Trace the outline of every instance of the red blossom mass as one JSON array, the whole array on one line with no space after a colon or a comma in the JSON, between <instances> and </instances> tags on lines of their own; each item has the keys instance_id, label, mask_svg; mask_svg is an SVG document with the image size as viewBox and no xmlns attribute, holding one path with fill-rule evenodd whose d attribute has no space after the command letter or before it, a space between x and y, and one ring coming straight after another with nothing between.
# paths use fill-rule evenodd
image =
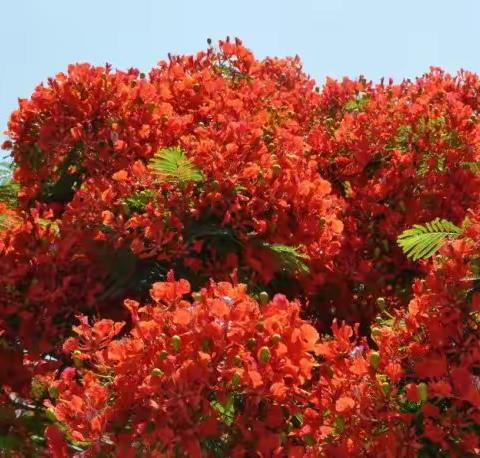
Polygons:
<instances>
[{"instance_id":1,"label":"red blossom mass","mask_svg":"<svg viewBox=\"0 0 480 458\"><path fill-rule=\"evenodd\" d=\"M477 75L463 71L452 77L436 67L414 81L327 80L321 89L303 72L299 58L257 60L238 40L226 40L193 56L170 56L146 74L76 63L38 87L11 116L4 148L13 155L12 180L0 179L0 443L7 456L104 457L467 457L480 455L480 82Z\"/></svg>"}]
</instances>

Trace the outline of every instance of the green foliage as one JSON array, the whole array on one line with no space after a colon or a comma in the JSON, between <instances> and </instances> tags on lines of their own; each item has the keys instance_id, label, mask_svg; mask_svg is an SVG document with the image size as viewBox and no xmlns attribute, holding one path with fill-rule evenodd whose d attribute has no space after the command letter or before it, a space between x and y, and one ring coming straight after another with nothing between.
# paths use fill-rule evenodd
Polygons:
<instances>
[{"instance_id":1,"label":"green foliage","mask_svg":"<svg viewBox=\"0 0 480 458\"><path fill-rule=\"evenodd\" d=\"M186 157L185 153L181 148L175 147L160 149L152 159L149 164L149 167L156 173L160 175L164 178L170 181L176 182L181 184L191 182L199 182L203 180L203 175L199 169Z\"/></svg>"},{"instance_id":2,"label":"green foliage","mask_svg":"<svg viewBox=\"0 0 480 458\"><path fill-rule=\"evenodd\" d=\"M17 450L20 446L22 442L20 438L18 436L12 435L1 435L0 438L0 450L6 451L9 450L14 451L12 450Z\"/></svg>"},{"instance_id":3,"label":"green foliage","mask_svg":"<svg viewBox=\"0 0 480 458\"><path fill-rule=\"evenodd\" d=\"M119 298L128 293L134 295L136 299L146 300L149 297L148 292L152 284L157 281L164 281L171 265L168 266L161 262L154 259L141 259L136 256L127 245L116 249L108 244L102 245L94 244L95 260L102 268L106 276L104 283L104 289L97 299L102 300L114 300Z\"/></svg>"},{"instance_id":4,"label":"green foliage","mask_svg":"<svg viewBox=\"0 0 480 458\"><path fill-rule=\"evenodd\" d=\"M191 243L197 239L206 239L216 247L220 251L230 252L239 250L242 246L242 242L237 239L231 228L227 227L222 227L213 223L195 223L186 232L186 239ZM261 248L269 250L274 254L282 270L289 272L308 273L309 269L304 261L309 259L308 255L301 252L299 248L281 244L272 244L265 242L260 243Z\"/></svg>"},{"instance_id":5,"label":"green foliage","mask_svg":"<svg viewBox=\"0 0 480 458\"><path fill-rule=\"evenodd\" d=\"M71 201L76 191L80 186L81 182L81 173L74 173L72 174L62 174L59 179L55 182L48 181L42 185L41 192L39 198L44 202L56 202L65 203Z\"/></svg>"},{"instance_id":6,"label":"green foliage","mask_svg":"<svg viewBox=\"0 0 480 458\"><path fill-rule=\"evenodd\" d=\"M400 125L396 133L394 141L392 148L397 148L403 151L407 151L409 147L409 143L411 140L413 133L412 127L409 125Z\"/></svg>"},{"instance_id":7,"label":"green foliage","mask_svg":"<svg viewBox=\"0 0 480 458\"><path fill-rule=\"evenodd\" d=\"M58 234L60 230L58 224L48 220L44 219L39 219L38 221L41 226L49 229L56 234Z\"/></svg>"},{"instance_id":8,"label":"green foliage","mask_svg":"<svg viewBox=\"0 0 480 458\"><path fill-rule=\"evenodd\" d=\"M63 161L54 171L57 178L55 182L52 178L42 182L39 199L44 202L55 202L66 203L71 201L76 191L82 185L82 177L84 170L81 164L81 159L83 150L83 146L79 143L72 148Z\"/></svg>"},{"instance_id":9,"label":"green foliage","mask_svg":"<svg viewBox=\"0 0 480 458\"><path fill-rule=\"evenodd\" d=\"M227 456L227 448L228 444L226 442L225 437L223 438L209 438L202 440L202 447L208 454L210 456L217 458L222 458Z\"/></svg>"},{"instance_id":10,"label":"green foliage","mask_svg":"<svg viewBox=\"0 0 480 458\"><path fill-rule=\"evenodd\" d=\"M11 180L12 165L10 163L6 162L0 162L0 185L4 185L7 182Z\"/></svg>"},{"instance_id":11,"label":"green foliage","mask_svg":"<svg viewBox=\"0 0 480 458\"><path fill-rule=\"evenodd\" d=\"M226 425L232 425L235 417L235 404L233 395L229 395L226 400L224 404L223 404L216 400L211 401L212 407L219 413L222 420Z\"/></svg>"},{"instance_id":12,"label":"green foliage","mask_svg":"<svg viewBox=\"0 0 480 458\"><path fill-rule=\"evenodd\" d=\"M359 93L355 98L350 100L344 105L344 109L346 112L361 111L364 109L368 102L368 98L365 94L361 93Z\"/></svg>"},{"instance_id":13,"label":"green foliage","mask_svg":"<svg viewBox=\"0 0 480 458\"><path fill-rule=\"evenodd\" d=\"M98 248L96 253L98 257L98 261L107 273L107 277L104 290L99 299L104 300L117 299L130 287L136 271L138 259L127 246L116 249L107 244Z\"/></svg>"},{"instance_id":14,"label":"green foliage","mask_svg":"<svg viewBox=\"0 0 480 458\"><path fill-rule=\"evenodd\" d=\"M458 237L462 233L462 229L449 221L444 219L436 218L436 219L423 225L416 224L411 228L402 232L397 239L398 244L406 255L414 261L421 259L426 259L430 257L439 250L446 239Z\"/></svg>"},{"instance_id":15,"label":"green foliage","mask_svg":"<svg viewBox=\"0 0 480 458\"><path fill-rule=\"evenodd\" d=\"M465 162L462 164L464 167L469 169L472 173L476 174L480 174L480 161L476 161L474 162Z\"/></svg>"},{"instance_id":16,"label":"green foliage","mask_svg":"<svg viewBox=\"0 0 480 458\"><path fill-rule=\"evenodd\" d=\"M0 185L0 201L6 205L11 208L15 208L17 204L17 194L19 189L19 185L12 181Z\"/></svg>"},{"instance_id":17,"label":"green foliage","mask_svg":"<svg viewBox=\"0 0 480 458\"><path fill-rule=\"evenodd\" d=\"M6 214L0 214L0 231L6 231L13 228L17 222L17 218L14 216Z\"/></svg>"},{"instance_id":18,"label":"green foliage","mask_svg":"<svg viewBox=\"0 0 480 458\"><path fill-rule=\"evenodd\" d=\"M0 162L0 202L5 204L11 208L15 207L17 203L17 194L19 189L19 185L12 180L12 174L13 164L6 162Z\"/></svg>"},{"instance_id":19,"label":"green foliage","mask_svg":"<svg viewBox=\"0 0 480 458\"><path fill-rule=\"evenodd\" d=\"M440 140L444 142L450 147L457 148L462 146L462 142L457 132L449 128L445 117L431 118L421 117L415 126L406 124L400 125L393 140L389 144L387 149L399 149L405 152L409 151L422 137L427 137L433 142ZM431 156L427 151L426 156Z\"/></svg>"},{"instance_id":20,"label":"green foliage","mask_svg":"<svg viewBox=\"0 0 480 458\"><path fill-rule=\"evenodd\" d=\"M145 206L152 200L154 196L154 191L147 189L145 190L139 191L128 197L123 200L124 204L128 207L129 211L134 212L141 213L145 210Z\"/></svg>"},{"instance_id":21,"label":"green foliage","mask_svg":"<svg viewBox=\"0 0 480 458\"><path fill-rule=\"evenodd\" d=\"M430 171L433 171L441 173L446 170L446 159L444 154L440 153L434 155L429 152L425 152L419 164L417 169L417 173L419 176L423 176Z\"/></svg>"},{"instance_id":22,"label":"green foliage","mask_svg":"<svg viewBox=\"0 0 480 458\"><path fill-rule=\"evenodd\" d=\"M231 247L235 246L240 247L241 243L236 237L233 231L230 227L224 226L222 227L214 223L210 223L196 222L190 226L186 231L186 238L190 243L197 239L214 239L219 241L218 245L227 245Z\"/></svg>"},{"instance_id":23,"label":"green foliage","mask_svg":"<svg viewBox=\"0 0 480 458\"><path fill-rule=\"evenodd\" d=\"M264 242L262 247L272 250L283 271L294 272L304 274L309 273L309 268L304 261L309 259L309 256L299 251L299 247L294 247L281 244L271 244Z\"/></svg>"}]
</instances>

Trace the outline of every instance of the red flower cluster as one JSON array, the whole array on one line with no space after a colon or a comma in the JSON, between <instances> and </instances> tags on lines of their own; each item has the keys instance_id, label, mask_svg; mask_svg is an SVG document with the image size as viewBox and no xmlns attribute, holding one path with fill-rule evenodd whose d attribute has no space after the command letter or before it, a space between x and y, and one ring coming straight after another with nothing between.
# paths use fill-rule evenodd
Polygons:
<instances>
[{"instance_id":1,"label":"red flower cluster","mask_svg":"<svg viewBox=\"0 0 480 458\"><path fill-rule=\"evenodd\" d=\"M337 284L335 305L341 312L352 299L357 306L343 314L347 319L370 317L376 296L390 297L396 305L407 303L398 293L403 279L410 283L412 268L396 245L396 238L403 229L441 217L461 224L468 209L478 207L480 177L472 168L479 159L478 144L480 137L479 111L480 101L480 82L477 75L465 72L453 77L434 67L429 73L413 81L408 80L398 84L381 82L375 85L363 79L337 81L329 79L322 90L316 125L309 134L309 144L319 165L322 176L330 180L345 199L342 219L345 229L341 255L336 258L338 268L332 281ZM362 285L362 291L352 294L352 282L345 284L340 281L339 271L344 271L347 277ZM395 293L391 288L394 283L398 289Z\"/></svg>"},{"instance_id":2,"label":"red flower cluster","mask_svg":"<svg viewBox=\"0 0 480 458\"><path fill-rule=\"evenodd\" d=\"M117 338L124 324L102 319L90 326L86 317L81 317L79 326L73 327L76 335L65 342L64 349L71 354L77 368L64 369L60 379L52 384L56 392L54 412L58 420L67 426L71 438L77 441L87 441L93 450L114 450L122 456L131 456L137 450L150 457L160 453L172 457L180 449L189 456L201 456L201 447L217 447L227 456L241 456L258 451L268 457L282 444L281 429L300 411L299 406L307 394L301 388L311 376L319 333L299 317L299 304L289 302L284 296L278 295L262 306L246 294L244 285L233 286L228 283L213 284L187 299L190 288L188 281L170 281L163 283L154 283L150 292L154 303L144 306L130 299L124 303L131 313L132 328L127 335ZM292 432L287 449L292 448L296 434ZM130 425L128 433L121 426L126 424Z\"/></svg>"},{"instance_id":3,"label":"red flower cluster","mask_svg":"<svg viewBox=\"0 0 480 458\"><path fill-rule=\"evenodd\" d=\"M464 71L453 77L435 68L416 81L370 83L365 80L328 80L321 90L302 71L299 59L257 59L238 41L227 40L194 56L171 56L146 75L134 69L125 72L78 63L41 86L12 114L4 147L13 153L13 183L0 183L0 363L0 445L14 456L171 456L408 457L480 455L480 296L477 283L480 270L480 154L480 79ZM437 218L448 220L444 230L417 226L418 258L434 256L414 263L400 249L396 240L404 230Z\"/></svg>"}]
</instances>

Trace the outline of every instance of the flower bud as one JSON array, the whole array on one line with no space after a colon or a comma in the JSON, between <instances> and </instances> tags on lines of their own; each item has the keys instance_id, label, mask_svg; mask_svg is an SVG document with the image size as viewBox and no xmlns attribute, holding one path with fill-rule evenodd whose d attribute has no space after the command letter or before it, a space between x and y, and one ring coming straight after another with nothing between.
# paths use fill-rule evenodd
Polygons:
<instances>
[{"instance_id":1,"label":"flower bud","mask_svg":"<svg viewBox=\"0 0 480 458\"><path fill-rule=\"evenodd\" d=\"M168 355L168 352L165 350L163 350L159 352L159 357L162 361L163 360L167 359Z\"/></svg>"},{"instance_id":2,"label":"flower bud","mask_svg":"<svg viewBox=\"0 0 480 458\"><path fill-rule=\"evenodd\" d=\"M422 382L418 384L417 389L418 395L420 400L423 401L427 401L428 399L428 387L426 383Z\"/></svg>"},{"instance_id":3,"label":"flower bud","mask_svg":"<svg viewBox=\"0 0 480 458\"><path fill-rule=\"evenodd\" d=\"M273 164L272 168L273 176L276 177L281 173L282 169L283 168L279 165L281 164L275 163L277 164Z\"/></svg>"},{"instance_id":4,"label":"flower bud","mask_svg":"<svg viewBox=\"0 0 480 458\"><path fill-rule=\"evenodd\" d=\"M248 339L246 344L249 349L251 350L255 347L257 343L256 339L252 337Z\"/></svg>"},{"instance_id":5,"label":"flower bud","mask_svg":"<svg viewBox=\"0 0 480 458\"><path fill-rule=\"evenodd\" d=\"M276 333L277 334L273 334L270 338L272 344L276 344L281 341L281 335Z\"/></svg>"},{"instance_id":6,"label":"flower bud","mask_svg":"<svg viewBox=\"0 0 480 458\"><path fill-rule=\"evenodd\" d=\"M164 372L159 368L158 369L157 367L152 369L151 375L156 377L160 377L162 376Z\"/></svg>"},{"instance_id":7,"label":"flower bud","mask_svg":"<svg viewBox=\"0 0 480 458\"><path fill-rule=\"evenodd\" d=\"M259 294L259 301L261 305L266 305L269 301L269 295L267 292L263 291Z\"/></svg>"},{"instance_id":8,"label":"flower bud","mask_svg":"<svg viewBox=\"0 0 480 458\"><path fill-rule=\"evenodd\" d=\"M381 385L382 390L386 396L390 391L390 384L387 382L383 382Z\"/></svg>"},{"instance_id":9,"label":"flower bud","mask_svg":"<svg viewBox=\"0 0 480 458\"><path fill-rule=\"evenodd\" d=\"M235 387L239 386L241 381L241 377L239 373L235 372L232 377L232 385Z\"/></svg>"},{"instance_id":10,"label":"flower bud","mask_svg":"<svg viewBox=\"0 0 480 458\"><path fill-rule=\"evenodd\" d=\"M271 355L270 351L268 347L265 346L260 348L258 355L259 361L264 364L268 362L270 360L271 356Z\"/></svg>"},{"instance_id":11,"label":"flower bud","mask_svg":"<svg viewBox=\"0 0 480 458\"><path fill-rule=\"evenodd\" d=\"M381 297L378 297L376 300L377 307L378 307L380 311L381 311L385 310L386 304L385 298Z\"/></svg>"},{"instance_id":12,"label":"flower bud","mask_svg":"<svg viewBox=\"0 0 480 458\"><path fill-rule=\"evenodd\" d=\"M181 337L177 335L175 335L171 337L171 344L174 349L176 352L180 351L181 345Z\"/></svg>"},{"instance_id":13,"label":"flower bud","mask_svg":"<svg viewBox=\"0 0 480 458\"><path fill-rule=\"evenodd\" d=\"M378 368L380 360L380 356L379 352L375 351L372 351L370 354L370 364L372 368L376 370Z\"/></svg>"}]
</instances>

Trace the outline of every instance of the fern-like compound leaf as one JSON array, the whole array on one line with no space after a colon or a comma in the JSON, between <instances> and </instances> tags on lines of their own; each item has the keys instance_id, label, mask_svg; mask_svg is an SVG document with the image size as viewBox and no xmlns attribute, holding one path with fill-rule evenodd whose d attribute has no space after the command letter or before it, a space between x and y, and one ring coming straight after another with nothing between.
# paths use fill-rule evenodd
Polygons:
<instances>
[{"instance_id":1,"label":"fern-like compound leaf","mask_svg":"<svg viewBox=\"0 0 480 458\"><path fill-rule=\"evenodd\" d=\"M163 178L172 181L180 183L195 182L200 182L204 178L202 173L186 156L184 151L180 148L176 147L171 147L159 150L152 159L149 165L150 169Z\"/></svg>"},{"instance_id":2,"label":"fern-like compound leaf","mask_svg":"<svg viewBox=\"0 0 480 458\"><path fill-rule=\"evenodd\" d=\"M421 259L426 259L430 257L438 251L447 239L455 238L462 234L462 229L451 222L444 219L437 218L422 225L416 224L411 228L403 231L397 239L398 244L406 255L414 261Z\"/></svg>"}]
</instances>

